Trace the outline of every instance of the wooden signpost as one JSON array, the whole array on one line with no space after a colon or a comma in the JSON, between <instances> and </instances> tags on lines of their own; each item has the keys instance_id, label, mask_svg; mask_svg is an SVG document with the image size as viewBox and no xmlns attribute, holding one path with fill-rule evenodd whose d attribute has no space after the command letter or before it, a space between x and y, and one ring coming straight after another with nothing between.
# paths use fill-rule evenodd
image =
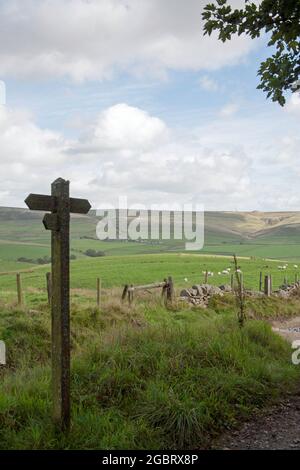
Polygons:
<instances>
[{"instance_id":1,"label":"wooden signpost","mask_svg":"<svg viewBox=\"0 0 300 470\"><path fill-rule=\"evenodd\" d=\"M70 329L69 300L69 259L70 213L86 214L91 208L89 200L69 198L69 181L59 178L51 184L51 195L29 194L25 201L29 209L52 212L44 215L43 222L46 229L51 231L51 259L52 263L51 290L52 341L52 382L53 416L55 424L62 430L68 430L70 426Z\"/></svg>"}]
</instances>

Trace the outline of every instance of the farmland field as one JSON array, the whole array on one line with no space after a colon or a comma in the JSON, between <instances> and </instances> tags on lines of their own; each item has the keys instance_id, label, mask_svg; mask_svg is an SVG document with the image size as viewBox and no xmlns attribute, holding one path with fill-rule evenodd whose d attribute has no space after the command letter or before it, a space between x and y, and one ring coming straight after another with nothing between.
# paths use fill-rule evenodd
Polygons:
<instances>
[{"instance_id":1,"label":"farmland field","mask_svg":"<svg viewBox=\"0 0 300 470\"><path fill-rule=\"evenodd\" d=\"M236 254L244 276L245 287L257 290L259 286L259 273L272 274L274 289L278 288L285 279L291 283L300 272L297 266L300 259L300 217L298 213L231 213L213 212L205 213L205 241L203 249L197 252L185 252L183 241L169 240L149 241L101 241L96 238L96 225L98 220L93 211L87 216L73 216L71 222L71 254L74 259L71 263L71 289L87 289L94 290L97 276L101 278L103 288L122 287L125 283L136 284L158 281L171 274L177 289L203 282L204 278L203 272L207 270L213 272L213 276L209 278L209 282L217 285L230 283L230 275L217 274L228 268L232 268L232 254ZM45 296L45 273L49 271L50 235L42 225L42 214L29 211L25 209L0 208L0 290L2 297L15 298L15 272L22 272L22 281L25 292L31 289L40 289L40 295ZM103 256L94 258L86 255L87 251L101 252ZM279 270L278 266L287 264L286 271ZM30 299L30 291L26 296Z\"/></svg>"},{"instance_id":2,"label":"farmland field","mask_svg":"<svg viewBox=\"0 0 300 470\"><path fill-rule=\"evenodd\" d=\"M290 261L300 260L300 213L241 213L207 212L204 218L204 246L200 253L207 254L237 255L241 256L278 259ZM50 255L50 233L44 229L42 223L42 214L31 212L25 209L7 208L0 208L0 272L21 270L35 265L38 259ZM87 216L74 216L71 220L71 254L78 259L86 257L86 250L100 251L107 256L112 256L175 252L184 252L184 242L179 240L137 241L101 241L96 238L96 227L98 220L93 211ZM27 263L18 260L23 257L27 258Z\"/></svg>"},{"instance_id":3,"label":"farmland field","mask_svg":"<svg viewBox=\"0 0 300 470\"><path fill-rule=\"evenodd\" d=\"M172 276L177 290L183 287L190 287L194 284L204 283L204 274L206 270L213 272L213 276L209 278L209 283L216 285L230 284L231 274L222 274L222 271L228 268L233 272L233 257L177 253L156 254L117 256L108 256L97 258L87 258L71 261L71 288L75 290L81 289L84 296L84 290L95 290L97 276L101 278L103 289L116 287L120 288L126 284L140 284L161 281L168 276ZM238 263L243 273L245 287L256 290L259 288L259 274L261 270L265 274L272 274L273 288L278 288L283 282L285 276L289 282L293 282L296 274L300 275L300 269L295 268L293 264L289 264L284 272L278 269L278 262L273 260L252 259L239 257ZM22 272L22 282L24 290L28 292L27 297L31 298L30 292L34 289L40 289L41 299L46 299L46 290L45 275L51 266L44 266L32 267ZM0 293L11 300L15 299L15 273L8 273L0 275Z\"/></svg>"}]
</instances>

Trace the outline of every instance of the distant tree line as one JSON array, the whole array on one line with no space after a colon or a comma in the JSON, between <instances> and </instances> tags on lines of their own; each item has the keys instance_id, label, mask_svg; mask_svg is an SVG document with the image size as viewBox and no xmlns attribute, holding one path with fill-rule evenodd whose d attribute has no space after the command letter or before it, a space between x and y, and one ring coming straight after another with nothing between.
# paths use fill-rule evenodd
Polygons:
<instances>
[{"instance_id":1,"label":"distant tree line","mask_svg":"<svg viewBox=\"0 0 300 470\"><path fill-rule=\"evenodd\" d=\"M42 265L51 263L51 257L49 256L46 256L38 258L34 259L25 257L19 257L17 260L18 262L34 264ZM71 255L70 256L70 260L75 260L76 258L77 257L73 254Z\"/></svg>"},{"instance_id":2,"label":"distant tree line","mask_svg":"<svg viewBox=\"0 0 300 470\"><path fill-rule=\"evenodd\" d=\"M93 257L100 257L105 256L105 252L100 250L98 251L97 251L93 249L89 249L84 252L84 253L86 256Z\"/></svg>"}]
</instances>

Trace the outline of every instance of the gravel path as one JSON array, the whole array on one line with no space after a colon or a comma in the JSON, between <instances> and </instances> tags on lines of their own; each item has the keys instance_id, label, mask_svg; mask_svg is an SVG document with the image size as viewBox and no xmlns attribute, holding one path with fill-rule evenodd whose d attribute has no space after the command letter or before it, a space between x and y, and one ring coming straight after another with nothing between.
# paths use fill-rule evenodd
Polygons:
<instances>
[{"instance_id":1,"label":"gravel path","mask_svg":"<svg viewBox=\"0 0 300 470\"><path fill-rule=\"evenodd\" d=\"M213 449L224 449L247 450L251 449L268 450L277 450L281 449L300 450L300 391L298 396L294 396L290 399L283 402L268 411L264 416L260 416L249 422L244 424L239 430L229 432L224 434L219 441L212 446Z\"/></svg>"},{"instance_id":2,"label":"gravel path","mask_svg":"<svg viewBox=\"0 0 300 470\"><path fill-rule=\"evenodd\" d=\"M242 425L240 429L225 433L212 447L214 449L220 449L227 450L231 449L242 450L253 449L277 450L281 449L300 450L300 389L299 393L283 401L265 412L261 415ZM300 317L294 317L293 319L281 321L276 321L272 323L273 330L291 342L300 338Z\"/></svg>"}]
</instances>

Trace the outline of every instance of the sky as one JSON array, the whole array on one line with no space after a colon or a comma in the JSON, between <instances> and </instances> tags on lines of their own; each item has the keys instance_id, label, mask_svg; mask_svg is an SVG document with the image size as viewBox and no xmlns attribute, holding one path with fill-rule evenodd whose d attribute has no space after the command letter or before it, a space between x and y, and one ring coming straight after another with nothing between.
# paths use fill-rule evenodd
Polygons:
<instances>
[{"instance_id":1,"label":"sky","mask_svg":"<svg viewBox=\"0 0 300 470\"><path fill-rule=\"evenodd\" d=\"M260 62L270 54L265 36L255 40L245 37L237 37L224 44L214 35L204 37L201 13L207 0L22 0L0 1L0 206L22 206L29 192L50 193L50 183L58 177L70 180L72 196L89 198L94 208L108 204L118 205L118 197L127 197L129 205L143 204L149 208L153 204L203 205L206 210L256 210L283 211L300 209L300 125L300 94L290 95L284 108L266 99L265 94L256 88L259 83L257 72ZM231 5L242 7L244 0L230 0Z\"/></svg>"}]
</instances>

